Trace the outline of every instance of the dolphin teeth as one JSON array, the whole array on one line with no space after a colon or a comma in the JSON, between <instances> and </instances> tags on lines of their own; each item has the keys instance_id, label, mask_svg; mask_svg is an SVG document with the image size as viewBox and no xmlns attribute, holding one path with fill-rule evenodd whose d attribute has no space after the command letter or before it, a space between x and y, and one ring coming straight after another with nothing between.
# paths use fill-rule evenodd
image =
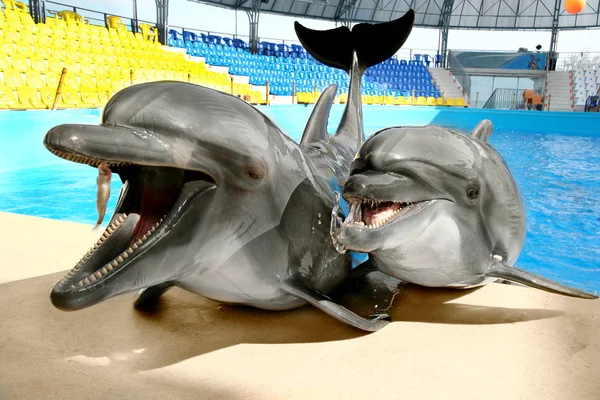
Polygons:
<instances>
[{"instance_id":1,"label":"dolphin teeth","mask_svg":"<svg viewBox=\"0 0 600 400\"><path fill-rule=\"evenodd\" d=\"M133 249L130 247L126 250L129 255L133 253Z\"/></svg>"},{"instance_id":2,"label":"dolphin teeth","mask_svg":"<svg viewBox=\"0 0 600 400\"><path fill-rule=\"evenodd\" d=\"M107 268L105 267L103 267L100 271L100 272L102 275L106 275L108 272Z\"/></svg>"},{"instance_id":3,"label":"dolphin teeth","mask_svg":"<svg viewBox=\"0 0 600 400\"><path fill-rule=\"evenodd\" d=\"M114 269L112 265L110 264L108 264L104 267L108 270L106 271L112 271Z\"/></svg>"},{"instance_id":4,"label":"dolphin teeth","mask_svg":"<svg viewBox=\"0 0 600 400\"><path fill-rule=\"evenodd\" d=\"M99 279L100 277L101 279L102 275L100 271L96 271L94 274L95 277Z\"/></svg>"},{"instance_id":5,"label":"dolphin teeth","mask_svg":"<svg viewBox=\"0 0 600 400\"><path fill-rule=\"evenodd\" d=\"M82 287L84 285L83 281L79 281L78 284L79 287Z\"/></svg>"},{"instance_id":6,"label":"dolphin teeth","mask_svg":"<svg viewBox=\"0 0 600 400\"><path fill-rule=\"evenodd\" d=\"M112 267L116 267L118 266L118 262L115 260L113 260L110 265L114 266Z\"/></svg>"},{"instance_id":7,"label":"dolphin teeth","mask_svg":"<svg viewBox=\"0 0 600 400\"><path fill-rule=\"evenodd\" d=\"M124 260L122 256L118 256L116 259L117 262L119 263L124 261Z\"/></svg>"},{"instance_id":8,"label":"dolphin teeth","mask_svg":"<svg viewBox=\"0 0 600 400\"><path fill-rule=\"evenodd\" d=\"M90 280L87 278L86 278L82 281L84 285L86 285L90 284Z\"/></svg>"}]
</instances>

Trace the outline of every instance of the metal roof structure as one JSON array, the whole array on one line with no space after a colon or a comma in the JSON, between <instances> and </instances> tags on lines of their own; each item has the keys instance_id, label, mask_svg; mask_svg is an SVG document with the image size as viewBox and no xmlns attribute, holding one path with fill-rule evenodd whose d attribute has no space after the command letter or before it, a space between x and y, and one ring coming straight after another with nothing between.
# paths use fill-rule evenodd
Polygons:
<instances>
[{"instance_id":1,"label":"metal roof structure","mask_svg":"<svg viewBox=\"0 0 600 400\"><path fill-rule=\"evenodd\" d=\"M556 29L582 29L600 26L600 0L588 0L585 8L579 14L571 15L564 10L564 0L312 0L261 0L259 11L283 15L343 22L384 22L400 17L411 8L416 12L415 26L435 28L441 28L444 24L444 19L449 14L448 29L501 29L505 30L526 29L549 30ZM237 10L250 11L254 10L258 1L254 0L188 0Z\"/></svg>"}]
</instances>

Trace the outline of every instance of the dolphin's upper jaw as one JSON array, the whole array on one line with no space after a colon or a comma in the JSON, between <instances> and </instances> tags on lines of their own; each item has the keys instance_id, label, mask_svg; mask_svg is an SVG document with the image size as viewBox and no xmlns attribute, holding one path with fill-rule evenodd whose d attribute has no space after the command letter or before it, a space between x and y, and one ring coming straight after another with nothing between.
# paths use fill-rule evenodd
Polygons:
<instances>
[{"instance_id":1,"label":"dolphin's upper jaw","mask_svg":"<svg viewBox=\"0 0 600 400\"><path fill-rule=\"evenodd\" d=\"M190 171L174 168L143 166L121 161L94 159L76 154L66 149L57 149L47 145L49 150L60 157L75 162L95 166L104 161L123 180L123 187L113 216L105 231L97 242L81 259L55 286L51 294L51 300L56 307L66 310L80 309L94 304L115 294L137 289L132 283L117 279L122 272L136 265L142 255L168 235L174 225L185 211L192 198L200 194L205 190L216 187L216 183L209 175L199 171Z\"/></svg>"}]
</instances>

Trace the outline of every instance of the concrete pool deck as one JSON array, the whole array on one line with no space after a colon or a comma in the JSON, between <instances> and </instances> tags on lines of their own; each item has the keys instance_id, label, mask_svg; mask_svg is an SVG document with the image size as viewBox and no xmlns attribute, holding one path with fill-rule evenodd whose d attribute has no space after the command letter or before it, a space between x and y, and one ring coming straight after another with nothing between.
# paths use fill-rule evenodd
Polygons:
<instances>
[{"instance_id":1,"label":"concrete pool deck","mask_svg":"<svg viewBox=\"0 0 600 400\"><path fill-rule=\"evenodd\" d=\"M346 326L309 306L294 311L270 312L243 307L227 307L176 288L167 293L156 311L141 313L131 307L134 294L124 295L78 312L62 312L51 306L48 296L53 285L86 252L99 233L92 234L91 226L0 212L0 399L238 399L600 399L600 300L580 300L511 285L492 284L478 290L436 290L409 286L396 301L391 314L394 322L379 332L367 334Z\"/></svg>"}]
</instances>

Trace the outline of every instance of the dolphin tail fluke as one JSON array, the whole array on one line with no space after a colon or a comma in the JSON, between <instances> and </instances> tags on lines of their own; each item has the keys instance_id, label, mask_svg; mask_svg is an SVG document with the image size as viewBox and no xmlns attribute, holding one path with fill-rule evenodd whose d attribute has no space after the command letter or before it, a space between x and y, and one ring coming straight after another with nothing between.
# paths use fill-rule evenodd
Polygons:
<instances>
[{"instance_id":1,"label":"dolphin tail fluke","mask_svg":"<svg viewBox=\"0 0 600 400\"><path fill-rule=\"evenodd\" d=\"M486 276L499 278L515 282L549 292L568 296L589 299L598 299L597 295L589 293L573 288L561 284L523 270L510 266L498 261L494 261L487 271Z\"/></svg>"},{"instance_id":2,"label":"dolphin tail fluke","mask_svg":"<svg viewBox=\"0 0 600 400\"><path fill-rule=\"evenodd\" d=\"M393 21L376 24L369 24L363 23L355 25L351 30L345 26L327 30L315 30L304 27L296 21L294 27L299 40L306 50L316 59L326 65L347 71L350 75L350 82L345 110L335 135L336 139L346 141L354 147L359 147L364 140L361 95L361 79L364 72L367 68L384 61L394 55L401 47L408 37L412 29L415 17L414 11L410 8L405 15Z\"/></svg>"},{"instance_id":3,"label":"dolphin tail fluke","mask_svg":"<svg viewBox=\"0 0 600 400\"><path fill-rule=\"evenodd\" d=\"M404 16L392 21L376 24L361 23L354 26L351 30L345 26L327 30L315 30L305 27L296 21L294 26L297 35L304 48L316 59L326 65L347 71L351 71L353 62L353 53L356 52L359 66L365 69L382 62L394 55L402 46L407 39L412 29L415 16L414 12L411 8Z\"/></svg>"},{"instance_id":4,"label":"dolphin tail fluke","mask_svg":"<svg viewBox=\"0 0 600 400\"><path fill-rule=\"evenodd\" d=\"M332 105L337 92L337 85L332 84L321 94L313 110L303 133L300 143L300 147L306 147L311 143L326 140L328 135L327 130L327 123Z\"/></svg>"}]
</instances>

